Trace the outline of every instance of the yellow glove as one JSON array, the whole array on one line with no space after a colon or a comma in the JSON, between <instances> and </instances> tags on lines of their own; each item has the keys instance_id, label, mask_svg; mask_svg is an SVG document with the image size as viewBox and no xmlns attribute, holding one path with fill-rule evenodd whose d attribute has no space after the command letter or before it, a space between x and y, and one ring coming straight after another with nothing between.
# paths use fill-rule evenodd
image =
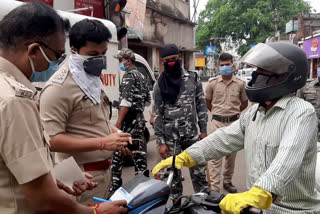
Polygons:
<instances>
[{"instance_id":1,"label":"yellow glove","mask_svg":"<svg viewBox=\"0 0 320 214\"><path fill-rule=\"evenodd\" d=\"M183 152L176 156L175 162L175 166L179 169L183 168L181 167L184 166L188 167L190 168L196 165L195 161L192 158L185 149L184 152ZM173 157L172 155L171 157L167 158L168 159L163 160L154 167L152 171L153 176L157 175L159 171L167 167L172 165Z\"/></svg>"},{"instance_id":2,"label":"yellow glove","mask_svg":"<svg viewBox=\"0 0 320 214\"><path fill-rule=\"evenodd\" d=\"M250 206L254 207L258 209L269 209L272 203L272 195L268 192L258 187L254 186L250 189L250 190L242 193L228 194L226 195L219 205L222 211L222 214L238 214L244 209Z\"/></svg>"}]
</instances>

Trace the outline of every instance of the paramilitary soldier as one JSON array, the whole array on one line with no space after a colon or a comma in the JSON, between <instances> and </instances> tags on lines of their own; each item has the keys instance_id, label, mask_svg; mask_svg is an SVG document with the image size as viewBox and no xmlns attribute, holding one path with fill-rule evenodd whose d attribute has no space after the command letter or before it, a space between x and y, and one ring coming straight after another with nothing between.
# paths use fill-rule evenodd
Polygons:
<instances>
[{"instance_id":1,"label":"paramilitary soldier","mask_svg":"<svg viewBox=\"0 0 320 214\"><path fill-rule=\"evenodd\" d=\"M180 141L177 147L177 154L199 140L205 138L207 135L207 124L208 118L205 100L201 82L196 73L187 71L181 68L178 46L170 44L163 47L161 55L164 65L164 71L160 76L157 83L154 88L154 127L157 138L158 149L161 156L164 159L173 154L174 144L174 138L172 128L174 123L178 123L178 130L180 137ZM208 185L205 177L205 173L196 168L190 168L190 173L195 192L199 192L207 189ZM175 197L179 196L182 192L182 186L181 184L175 195ZM199 126L201 135L199 137L197 123Z\"/></svg>"},{"instance_id":2,"label":"paramilitary soldier","mask_svg":"<svg viewBox=\"0 0 320 214\"><path fill-rule=\"evenodd\" d=\"M135 65L135 56L132 50L124 48L115 56L119 61L119 68L126 73L124 73L120 87L119 110L118 119L115 126L125 132L132 134L132 145L129 146L121 151L116 151L112 159L112 164L111 168L112 172L112 184L109 192L113 192L122 185L122 181L121 177L123 164L123 155L132 155L135 168L135 175L147 169L146 144L146 140L144 136L145 124L145 119L143 114L145 106L150 104L151 101L149 91L146 86L146 80L142 73L140 73Z\"/></svg>"},{"instance_id":3,"label":"paramilitary soldier","mask_svg":"<svg viewBox=\"0 0 320 214\"><path fill-rule=\"evenodd\" d=\"M104 198L108 198L108 189L111 179L110 165L111 163L112 151L118 150L125 146L131 135L127 133L117 133L118 129L110 124L109 117L109 100L103 89L100 77L101 71L106 68L106 61L105 55L108 48L108 42L111 37L111 33L101 21L85 19L72 26L69 36L70 40L70 45L72 53L65 64L50 78L42 92L40 98L40 112L42 121L45 129L50 136L51 150L59 153L59 158L73 157L82 170L88 172L94 176L93 181L98 182L99 188L89 191L77 198L78 201L84 204L90 204L93 196Z\"/></svg>"}]
</instances>

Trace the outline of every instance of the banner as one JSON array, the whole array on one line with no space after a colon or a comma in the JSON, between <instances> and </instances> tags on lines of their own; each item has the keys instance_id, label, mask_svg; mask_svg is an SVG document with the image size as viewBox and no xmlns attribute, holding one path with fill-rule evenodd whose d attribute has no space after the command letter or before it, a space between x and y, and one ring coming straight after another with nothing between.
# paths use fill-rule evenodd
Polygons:
<instances>
[{"instance_id":1,"label":"banner","mask_svg":"<svg viewBox=\"0 0 320 214\"><path fill-rule=\"evenodd\" d=\"M37 0L40 1L51 6L52 8L53 6L53 1L55 0ZM34 1L32 0L19 0L17 1L27 2Z\"/></svg>"},{"instance_id":2,"label":"banner","mask_svg":"<svg viewBox=\"0 0 320 214\"><path fill-rule=\"evenodd\" d=\"M97 18L104 18L104 0L74 0L74 8L77 9L82 8L93 7L93 16ZM91 10L84 10L86 11L82 11L76 12L76 13L88 16L91 16Z\"/></svg>"},{"instance_id":3,"label":"banner","mask_svg":"<svg viewBox=\"0 0 320 214\"><path fill-rule=\"evenodd\" d=\"M205 62L205 58L203 57L196 57L195 62L195 67L204 67L206 65Z\"/></svg>"},{"instance_id":4,"label":"banner","mask_svg":"<svg viewBox=\"0 0 320 214\"><path fill-rule=\"evenodd\" d=\"M315 37L304 41L303 44L303 48L306 53L308 59L320 58L320 46L319 48L320 37Z\"/></svg>"},{"instance_id":5,"label":"banner","mask_svg":"<svg viewBox=\"0 0 320 214\"><path fill-rule=\"evenodd\" d=\"M206 46L206 55L214 55L216 47L217 46L212 45L210 46Z\"/></svg>"}]
</instances>

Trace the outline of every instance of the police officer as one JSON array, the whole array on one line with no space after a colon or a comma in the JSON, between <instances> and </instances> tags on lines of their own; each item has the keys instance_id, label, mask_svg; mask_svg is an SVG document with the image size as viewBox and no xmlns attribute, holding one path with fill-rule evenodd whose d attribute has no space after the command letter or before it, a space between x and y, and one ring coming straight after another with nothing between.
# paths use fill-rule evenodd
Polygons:
<instances>
[{"instance_id":1,"label":"police officer","mask_svg":"<svg viewBox=\"0 0 320 214\"><path fill-rule=\"evenodd\" d=\"M248 191L241 193L228 193L220 203L220 207L223 213L239 214L244 208L251 206L265 210L264 213L271 214L285 214L320 213L320 195L315 189L315 171L317 155L316 147L317 125L315 110L311 104L295 96L296 91L304 86L307 78L308 64L305 53L298 47L289 43L275 42L266 44L259 44L244 55L241 61L246 64L257 67L257 70L252 73L252 79L246 87L247 96L251 102L256 102L247 111L241 114L239 119L228 126L219 129L203 140L193 145L176 157L177 167L187 166L192 167L196 165L204 166L209 159L217 159L234 152L244 149L246 158L247 174L247 185ZM172 163L172 156L157 165L151 173L155 174Z\"/></svg>"},{"instance_id":2,"label":"police officer","mask_svg":"<svg viewBox=\"0 0 320 214\"><path fill-rule=\"evenodd\" d=\"M124 213L128 210L119 206L126 206L126 201L100 204L98 208L91 208L78 204L71 200L70 196L59 190L53 176L50 172L53 165L49 150L49 141L44 132L34 98L36 90L29 80L33 71L46 71L50 66L44 55L53 62L57 61L64 53L65 39L65 33L69 28L69 22L64 21L51 7L39 2L32 2L16 8L3 18L0 23L0 115L1 119L0 132L0 213L12 214L47 213L65 214L69 213L90 214L98 212L106 214L117 213Z\"/></svg>"},{"instance_id":3,"label":"police officer","mask_svg":"<svg viewBox=\"0 0 320 214\"><path fill-rule=\"evenodd\" d=\"M130 155L131 151L134 151L133 156L133 160L135 168L135 174L140 173L147 169L146 142L144 135L145 125L145 121L143 113L146 105L150 105L151 100L147 86L145 88L146 80L142 73L140 73L135 65L135 56L132 50L124 48L114 57L119 60L119 67L124 73L120 87L119 110L118 118L115 126L125 132L131 133L132 137L132 144L126 149L122 155ZM115 152L112 161L112 185L109 192L113 192L122 185L122 181L121 176L123 164L123 158L119 152Z\"/></svg>"},{"instance_id":4,"label":"police officer","mask_svg":"<svg viewBox=\"0 0 320 214\"><path fill-rule=\"evenodd\" d=\"M213 132L222 127L228 126L238 119L240 113L248 106L248 99L245 90L245 82L233 76L233 71L234 67L232 54L224 53L220 55L219 62L220 68L219 66L220 76L210 79L205 90L205 95L207 107L212 114L212 130ZM231 181L234 172L236 153L232 153L224 158L223 183L223 188L232 193L238 192L237 190L233 185ZM208 163L208 177L211 190L218 192L220 191L221 174L222 166L222 159L218 160L210 160Z\"/></svg>"},{"instance_id":5,"label":"police officer","mask_svg":"<svg viewBox=\"0 0 320 214\"><path fill-rule=\"evenodd\" d=\"M160 76L157 83L154 88L154 128L159 152L162 158L164 159L173 154L174 144L174 138L172 128L177 122L180 141L177 146L177 154L190 146L199 140L205 138L207 135L207 122L208 118L206 106L201 82L198 76L195 72L185 71L181 66L179 55L179 50L175 44L170 44L163 47L161 55L164 66L164 71ZM196 168L191 168L190 173L195 192L199 192L203 190L207 190L207 184L205 176L205 173ZM182 185L176 193L176 197L182 193ZM198 126L200 129L200 137L198 133Z\"/></svg>"},{"instance_id":6,"label":"police officer","mask_svg":"<svg viewBox=\"0 0 320 214\"><path fill-rule=\"evenodd\" d=\"M86 192L76 199L83 204L89 204L92 200L93 196L104 198L108 198L108 189L111 179L110 167L112 154L113 150L118 150L127 145L130 135L127 133L117 133L117 129L110 124L109 117L110 106L108 98L104 91L100 77L101 71L106 68L106 59L105 55L108 48L108 42L111 37L110 31L106 28L104 24L97 20L84 19L72 26L69 36L70 40L70 45L72 53L66 62L50 79L42 91L40 97L40 112L45 131L48 133L51 139L51 151L58 152L58 158L62 159L73 156L80 167L84 172L88 172L95 177L91 180L98 183L99 187L91 191Z\"/></svg>"}]
</instances>

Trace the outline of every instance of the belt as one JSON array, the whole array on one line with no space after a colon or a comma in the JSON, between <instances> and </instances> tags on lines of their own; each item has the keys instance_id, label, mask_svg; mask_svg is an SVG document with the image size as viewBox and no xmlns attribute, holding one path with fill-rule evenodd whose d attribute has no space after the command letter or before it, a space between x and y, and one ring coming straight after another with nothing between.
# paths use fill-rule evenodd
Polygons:
<instances>
[{"instance_id":1,"label":"belt","mask_svg":"<svg viewBox=\"0 0 320 214\"><path fill-rule=\"evenodd\" d=\"M238 120L239 116L240 115L235 115L228 117L224 117L217 115L212 115L212 119L215 120L216 120L223 123L228 123Z\"/></svg>"},{"instance_id":2,"label":"belt","mask_svg":"<svg viewBox=\"0 0 320 214\"><path fill-rule=\"evenodd\" d=\"M109 168L111 164L111 160L110 159L106 159L106 160L96 162L88 163L83 164L84 171L100 171L109 169Z\"/></svg>"}]
</instances>

